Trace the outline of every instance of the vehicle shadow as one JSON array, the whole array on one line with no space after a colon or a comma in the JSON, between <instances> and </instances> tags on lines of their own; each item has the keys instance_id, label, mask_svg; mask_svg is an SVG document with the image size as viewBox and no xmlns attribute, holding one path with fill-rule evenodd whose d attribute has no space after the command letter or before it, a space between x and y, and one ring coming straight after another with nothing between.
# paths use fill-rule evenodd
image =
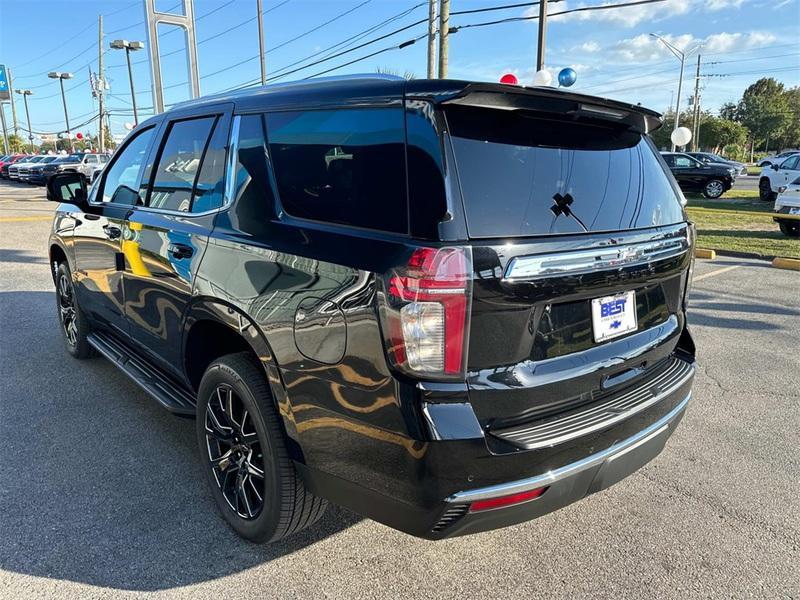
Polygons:
<instances>
[{"instance_id":1,"label":"vehicle shadow","mask_svg":"<svg viewBox=\"0 0 800 600\"><path fill-rule=\"evenodd\" d=\"M361 518L333 505L315 526L278 544L255 545L239 539L221 518L209 492L198 458L193 420L176 418L164 411L107 361L99 358L79 362L69 356L61 345L52 292L0 292L0 449L0 570L125 590L151 591L184 586L229 575L292 553L356 524Z\"/></svg>"},{"instance_id":2,"label":"vehicle shadow","mask_svg":"<svg viewBox=\"0 0 800 600\"><path fill-rule=\"evenodd\" d=\"M37 254L31 252L5 248L0 250L0 263L7 262L16 262L29 264L33 263L42 264L46 264L48 259L41 253Z\"/></svg>"}]
</instances>

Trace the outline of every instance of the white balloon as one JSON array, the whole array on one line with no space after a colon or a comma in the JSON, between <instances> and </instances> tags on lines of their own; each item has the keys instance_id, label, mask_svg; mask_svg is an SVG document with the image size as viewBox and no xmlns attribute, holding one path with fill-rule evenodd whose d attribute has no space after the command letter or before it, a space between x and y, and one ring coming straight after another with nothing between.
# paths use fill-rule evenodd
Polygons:
<instances>
[{"instance_id":1,"label":"white balloon","mask_svg":"<svg viewBox=\"0 0 800 600\"><path fill-rule=\"evenodd\" d=\"M686 127L677 127L671 134L671 142L677 146L684 146L688 144L692 138L692 134L691 130Z\"/></svg>"},{"instance_id":2,"label":"white balloon","mask_svg":"<svg viewBox=\"0 0 800 600\"><path fill-rule=\"evenodd\" d=\"M549 86L552 81L552 76L549 71L543 69L538 71L534 74L533 81L533 85L538 86Z\"/></svg>"},{"instance_id":3,"label":"white balloon","mask_svg":"<svg viewBox=\"0 0 800 600\"><path fill-rule=\"evenodd\" d=\"M134 124L129 122L125 122L127 123L124 123L124 128L129 131L133 129L134 128Z\"/></svg>"}]
</instances>

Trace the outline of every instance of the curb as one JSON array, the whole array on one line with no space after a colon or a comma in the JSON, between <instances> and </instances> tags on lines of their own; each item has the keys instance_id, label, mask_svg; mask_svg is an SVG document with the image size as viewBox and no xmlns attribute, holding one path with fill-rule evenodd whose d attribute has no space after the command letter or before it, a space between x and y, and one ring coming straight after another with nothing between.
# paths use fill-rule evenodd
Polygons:
<instances>
[{"instance_id":1,"label":"curb","mask_svg":"<svg viewBox=\"0 0 800 600\"><path fill-rule=\"evenodd\" d=\"M772 261L777 256L771 255L762 255L754 253L734 251L730 250L715 250L721 256L762 260L768 261Z\"/></svg>"},{"instance_id":2,"label":"curb","mask_svg":"<svg viewBox=\"0 0 800 600\"><path fill-rule=\"evenodd\" d=\"M716 254L715 250L696 248L694 252L695 258L708 259L712 260L716 258Z\"/></svg>"},{"instance_id":3,"label":"curb","mask_svg":"<svg viewBox=\"0 0 800 600\"><path fill-rule=\"evenodd\" d=\"M777 257L772 260L772 266L777 268L800 271L800 259L789 258L783 257Z\"/></svg>"}]
</instances>

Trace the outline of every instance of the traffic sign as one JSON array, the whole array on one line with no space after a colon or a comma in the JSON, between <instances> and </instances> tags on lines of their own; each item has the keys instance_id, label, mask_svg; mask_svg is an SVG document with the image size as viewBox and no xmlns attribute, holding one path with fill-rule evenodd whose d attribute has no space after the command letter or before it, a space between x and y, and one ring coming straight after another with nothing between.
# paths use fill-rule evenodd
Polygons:
<instances>
[{"instance_id":1,"label":"traffic sign","mask_svg":"<svg viewBox=\"0 0 800 600\"><path fill-rule=\"evenodd\" d=\"M5 65L0 64L0 101L9 101L11 96L10 91L10 86L9 82L8 73Z\"/></svg>"}]
</instances>

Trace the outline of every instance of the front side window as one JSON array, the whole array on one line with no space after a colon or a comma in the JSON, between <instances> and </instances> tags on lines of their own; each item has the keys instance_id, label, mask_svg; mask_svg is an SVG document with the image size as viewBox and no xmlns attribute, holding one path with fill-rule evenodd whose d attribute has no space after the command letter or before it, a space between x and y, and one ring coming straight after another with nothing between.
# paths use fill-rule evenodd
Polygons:
<instances>
[{"instance_id":1,"label":"front side window","mask_svg":"<svg viewBox=\"0 0 800 600\"><path fill-rule=\"evenodd\" d=\"M154 131L152 127L136 134L124 148L107 170L102 192L101 199L104 203L111 202L116 204L135 205L138 197L136 186L142 168L145 162L147 153ZM72 162L70 159L64 162Z\"/></svg>"},{"instance_id":2,"label":"front side window","mask_svg":"<svg viewBox=\"0 0 800 600\"><path fill-rule=\"evenodd\" d=\"M174 122L171 124L157 162L157 166L146 206L153 208L186 212L190 210L194 184L212 128L217 117L205 117Z\"/></svg>"},{"instance_id":3,"label":"front side window","mask_svg":"<svg viewBox=\"0 0 800 600\"><path fill-rule=\"evenodd\" d=\"M375 108L272 113L267 115L267 128L270 154L276 178L281 205L288 214L302 218L398 233L406 233L408 229L403 111L399 109Z\"/></svg>"},{"instance_id":4,"label":"front side window","mask_svg":"<svg viewBox=\"0 0 800 600\"><path fill-rule=\"evenodd\" d=\"M195 186L190 210L194 213L200 213L218 208L223 205L224 193L224 183L227 135L227 130L223 125L222 119L218 119L214 127L212 135L205 152Z\"/></svg>"},{"instance_id":5,"label":"front side window","mask_svg":"<svg viewBox=\"0 0 800 600\"><path fill-rule=\"evenodd\" d=\"M89 164L95 164L98 162L97 157L93 155L90 155L86 157L86 163Z\"/></svg>"},{"instance_id":6,"label":"front side window","mask_svg":"<svg viewBox=\"0 0 800 600\"><path fill-rule=\"evenodd\" d=\"M687 156L675 156L675 166L678 168L694 168L698 164Z\"/></svg>"},{"instance_id":7,"label":"front side window","mask_svg":"<svg viewBox=\"0 0 800 600\"><path fill-rule=\"evenodd\" d=\"M793 170L797 169L798 162L800 161L800 157L795 156L786 160L780 165L780 169L787 170Z\"/></svg>"}]
</instances>

